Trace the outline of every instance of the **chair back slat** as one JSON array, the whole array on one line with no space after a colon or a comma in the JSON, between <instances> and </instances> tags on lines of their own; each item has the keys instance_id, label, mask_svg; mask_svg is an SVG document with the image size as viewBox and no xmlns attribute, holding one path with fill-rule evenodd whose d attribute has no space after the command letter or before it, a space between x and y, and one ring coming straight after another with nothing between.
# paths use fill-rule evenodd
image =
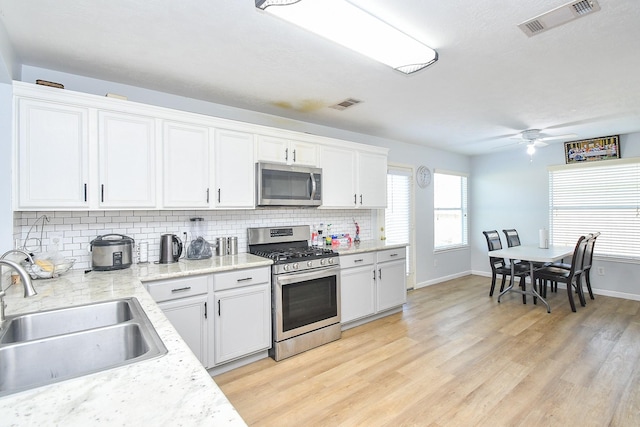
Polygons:
<instances>
[{"instance_id":1,"label":"chair back slat","mask_svg":"<svg viewBox=\"0 0 640 427\"><path fill-rule=\"evenodd\" d=\"M513 229L504 229L503 232L505 235L508 247L520 246L521 244L517 230Z\"/></svg>"},{"instance_id":2,"label":"chair back slat","mask_svg":"<svg viewBox=\"0 0 640 427\"><path fill-rule=\"evenodd\" d=\"M570 274L570 277L583 273L583 268L585 256L585 252L589 239L587 236L580 236L576 244L572 258Z\"/></svg>"},{"instance_id":3,"label":"chair back slat","mask_svg":"<svg viewBox=\"0 0 640 427\"><path fill-rule=\"evenodd\" d=\"M583 266L583 270L587 270L591 268L593 258L593 254L596 238L600 235L600 231L590 236L589 240L585 249Z\"/></svg>"}]
</instances>

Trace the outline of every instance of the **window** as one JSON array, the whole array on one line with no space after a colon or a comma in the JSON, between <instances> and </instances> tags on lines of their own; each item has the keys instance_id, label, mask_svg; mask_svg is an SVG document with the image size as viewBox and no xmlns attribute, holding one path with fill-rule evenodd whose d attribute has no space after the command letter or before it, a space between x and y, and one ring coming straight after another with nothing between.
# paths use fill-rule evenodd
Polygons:
<instances>
[{"instance_id":1,"label":"window","mask_svg":"<svg viewBox=\"0 0 640 427\"><path fill-rule=\"evenodd\" d=\"M553 244L564 245L574 245L580 235L601 231L601 235L598 239L593 251L600 256L605 256L638 260L640 256L640 159L613 160L575 165L567 165L549 168L550 239Z\"/></svg>"},{"instance_id":2,"label":"window","mask_svg":"<svg viewBox=\"0 0 640 427\"><path fill-rule=\"evenodd\" d=\"M387 179L387 207L384 213L384 219L385 235L388 242L393 243L407 243L407 260L406 264L407 286L412 288L414 284L413 271L412 243L413 217L413 190L412 186L413 180L413 171L411 167L390 166L388 170Z\"/></svg>"},{"instance_id":3,"label":"window","mask_svg":"<svg viewBox=\"0 0 640 427\"><path fill-rule=\"evenodd\" d=\"M467 209L467 176L459 173L440 171L436 170L434 176L434 250L440 250L454 248L468 245Z\"/></svg>"}]
</instances>

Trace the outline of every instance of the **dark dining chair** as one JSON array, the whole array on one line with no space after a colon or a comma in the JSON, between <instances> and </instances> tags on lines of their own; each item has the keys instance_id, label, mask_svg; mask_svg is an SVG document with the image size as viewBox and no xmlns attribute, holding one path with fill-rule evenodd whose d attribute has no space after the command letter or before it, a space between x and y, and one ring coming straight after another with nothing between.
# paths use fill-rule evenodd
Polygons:
<instances>
[{"instance_id":1,"label":"dark dining chair","mask_svg":"<svg viewBox=\"0 0 640 427\"><path fill-rule=\"evenodd\" d=\"M554 282L566 283L568 297L572 311L576 313L576 308L573 296L574 289L577 292L582 306L586 305L581 283L581 277L583 273L584 258L586 248L589 241L586 236L580 236L576 244L569 269L558 266L551 265L534 271L534 280L540 283L542 297L546 296L547 281Z\"/></svg>"},{"instance_id":2,"label":"dark dining chair","mask_svg":"<svg viewBox=\"0 0 640 427\"><path fill-rule=\"evenodd\" d=\"M595 299L592 289L590 279L590 272L592 265L594 248L597 237L602 233L596 232L590 236L590 238L587 243L584 255L583 270L583 275L585 279L585 283L591 300Z\"/></svg>"},{"instance_id":3,"label":"dark dining chair","mask_svg":"<svg viewBox=\"0 0 640 427\"><path fill-rule=\"evenodd\" d=\"M502 249L502 245L499 234L496 229L489 231L482 231L486 239L488 248L490 265L492 272L492 278L490 291L489 295L492 296L494 291L498 274L502 275L500 291L501 293L504 289L507 277L511 275L511 266L505 262L504 258L494 257L491 256L490 252L497 250ZM515 276L520 277L520 286L524 291L525 283L525 277L529 274L529 270L523 265L514 264L514 268ZM526 296L523 294L523 302L526 302Z\"/></svg>"}]
</instances>

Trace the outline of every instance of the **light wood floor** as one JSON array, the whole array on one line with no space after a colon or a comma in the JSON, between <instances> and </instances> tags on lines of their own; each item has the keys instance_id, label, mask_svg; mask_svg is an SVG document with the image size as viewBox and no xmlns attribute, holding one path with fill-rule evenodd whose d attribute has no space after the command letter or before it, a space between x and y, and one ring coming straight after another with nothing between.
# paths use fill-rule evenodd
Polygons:
<instances>
[{"instance_id":1,"label":"light wood floor","mask_svg":"<svg viewBox=\"0 0 640 427\"><path fill-rule=\"evenodd\" d=\"M572 314L564 288L548 297L553 312L548 315L542 305L523 304L520 294L509 294L499 303L488 295L490 279L476 275L411 291L403 312L344 332L342 339L277 363L271 359L265 359L214 378L249 426L581 426L640 426L640 302L600 296Z\"/></svg>"}]
</instances>

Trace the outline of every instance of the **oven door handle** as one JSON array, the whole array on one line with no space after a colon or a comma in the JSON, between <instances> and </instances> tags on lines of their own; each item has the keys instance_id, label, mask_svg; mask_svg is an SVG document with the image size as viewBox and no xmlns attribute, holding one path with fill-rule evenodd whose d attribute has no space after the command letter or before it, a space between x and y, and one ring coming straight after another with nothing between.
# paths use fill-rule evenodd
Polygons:
<instances>
[{"instance_id":1,"label":"oven door handle","mask_svg":"<svg viewBox=\"0 0 640 427\"><path fill-rule=\"evenodd\" d=\"M310 272L298 272L290 274L286 274L276 275L276 280L278 285L287 285L298 282L332 276L339 275L340 267L338 266L315 270Z\"/></svg>"}]
</instances>

